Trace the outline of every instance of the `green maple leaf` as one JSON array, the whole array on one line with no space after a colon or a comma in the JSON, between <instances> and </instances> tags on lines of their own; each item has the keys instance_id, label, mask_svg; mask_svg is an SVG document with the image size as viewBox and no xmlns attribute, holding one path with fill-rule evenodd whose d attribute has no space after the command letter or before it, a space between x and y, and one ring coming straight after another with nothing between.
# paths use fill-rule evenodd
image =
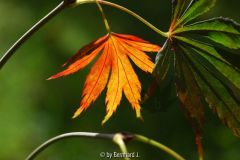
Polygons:
<instances>
[{"instance_id":1,"label":"green maple leaf","mask_svg":"<svg viewBox=\"0 0 240 160\"><path fill-rule=\"evenodd\" d=\"M240 89L240 54L236 54L202 42L187 37L192 34L206 37L211 40L232 49L238 49L240 46L240 25L230 19L220 17L190 24L186 24L208 10L216 4L216 0L192 0L184 13L183 8L185 4L185 0L173 0L172 3L173 4L172 19L169 31L169 36L161 50L156 56L155 65L153 72L154 79L160 84L163 80L168 72L171 59L171 56L174 56L175 79L175 84L181 110L188 118L193 129L196 134L196 141L198 145L199 157L203 160L202 151L201 140L203 132L202 126L202 122L205 122L202 100L204 97L210 108L220 119L236 136L240 136L240 102L234 95L230 88L215 74L200 60L204 59L212 64L213 66L239 89ZM145 99L150 97L154 89L154 82L150 87L149 92L145 95Z\"/></svg>"}]
</instances>

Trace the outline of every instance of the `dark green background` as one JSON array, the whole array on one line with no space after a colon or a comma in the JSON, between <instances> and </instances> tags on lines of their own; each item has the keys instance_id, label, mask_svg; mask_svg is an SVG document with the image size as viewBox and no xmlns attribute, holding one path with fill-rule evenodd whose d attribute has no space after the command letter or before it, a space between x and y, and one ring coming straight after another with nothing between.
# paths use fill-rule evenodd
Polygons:
<instances>
[{"instance_id":1,"label":"dark green background","mask_svg":"<svg viewBox=\"0 0 240 160\"><path fill-rule=\"evenodd\" d=\"M163 143L177 152L188 160L197 160L198 156L194 133L191 128L187 118L181 113L177 101L165 112L149 114L146 109L142 109L143 122L136 118L135 113L124 96L116 112L102 128L101 123L106 113L105 99L106 88L96 101L83 113L77 119L70 119L79 106L85 79L93 63L76 73L63 78L47 81L49 77L63 70L61 66L83 46L107 34L104 25L100 12L95 4L84 4L72 9L67 9L56 17L39 31L22 46L3 68L0 72L0 160L7 160L24 159L38 146L45 141L57 135L69 132L89 132L112 133L126 131L143 135ZM0 56L2 56L19 37L48 12L60 3L60 0L16 0L6 1L0 0ZM207 124L204 128L204 133L202 141L205 160L240 160L240 139L233 135L210 110L205 104L204 108ZM54 160L81 160L85 159L94 160L100 159L99 152L120 152L119 148L110 141L78 138L61 141L51 146L35 159ZM166 39L130 15L118 9L107 6L103 7L113 32L134 35L161 46ZM135 12L163 31L168 31L171 15L171 0L110 0ZM239 11L240 1L232 0L220 0L210 11L195 20L203 20L218 16L229 17L240 22ZM132 142L128 147L129 152L139 152L142 160L154 160L158 159L167 160L174 159L163 151L139 142ZM147 89L151 82L151 75L146 73L135 67L137 73L142 84L143 90ZM150 99L143 107L155 108L160 96L164 95L159 94ZM161 87L168 83L173 75L171 67L171 72ZM175 87L172 88L171 98L175 98ZM150 53L154 59L155 54Z\"/></svg>"}]
</instances>

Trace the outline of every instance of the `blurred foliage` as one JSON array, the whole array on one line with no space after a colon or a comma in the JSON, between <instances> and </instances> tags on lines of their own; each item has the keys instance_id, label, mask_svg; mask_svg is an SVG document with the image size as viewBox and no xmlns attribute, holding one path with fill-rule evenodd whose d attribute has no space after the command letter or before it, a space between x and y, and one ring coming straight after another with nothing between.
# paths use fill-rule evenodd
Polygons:
<instances>
[{"instance_id":1,"label":"blurred foliage","mask_svg":"<svg viewBox=\"0 0 240 160\"><path fill-rule=\"evenodd\" d=\"M106 113L105 99L106 88L95 103L76 119L70 119L80 104L82 91L85 79L93 62L81 71L67 77L54 80L46 81L49 77L62 70L61 66L84 45L105 35L106 31L100 12L95 4L84 4L72 9L67 9L51 21L25 43L6 64L0 72L0 159L9 160L24 159L38 146L45 141L57 135L69 132L91 132L112 133L126 131L143 135L163 143L187 159L198 160L197 146L195 142L195 136L186 117L180 111L177 100L165 111L150 114L148 110L142 108L143 122L135 117L135 113L124 96L116 112L102 128L101 123ZM0 1L0 57L4 54L17 39L34 24L60 3L60 0L20 0L22 1L13 0L9 1ZM215 159L222 160L238 160L240 156L239 150L240 146L240 139L234 136L209 109L205 104L205 112L207 124L204 128L204 136L202 140L204 152L204 159L209 160ZM75 160L86 159L93 160L100 159L99 152L120 152L119 148L110 141L100 140L75 138L61 141L49 147L35 159L56 160ZM133 17L122 11L109 6L103 6L113 32L124 34L131 34L162 46L165 39ZM141 0L122 1L112 0L112 2L119 4L135 12L163 31L167 31L170 23L171 15L171 0L153 0L149 1ZM214 8L196 20L197 21L219 16L229 17L240 23L239 10L240 1L230 0L223 0L217 2ZM134 142L128 145L129 152L138 152L142 159L160 159L169 160L174 159L167 154L157 149L138 142ZM134 67L142 84L143 90L147 90L151 82L151 76ZM148 103L151 108L162 96L155 94ZM172 71L161 85L160 90L172 80ZM176 97L175 89L172 88L171 99ZM155 54L150 53L153 59Z\"/></svg>"}]
</instances>

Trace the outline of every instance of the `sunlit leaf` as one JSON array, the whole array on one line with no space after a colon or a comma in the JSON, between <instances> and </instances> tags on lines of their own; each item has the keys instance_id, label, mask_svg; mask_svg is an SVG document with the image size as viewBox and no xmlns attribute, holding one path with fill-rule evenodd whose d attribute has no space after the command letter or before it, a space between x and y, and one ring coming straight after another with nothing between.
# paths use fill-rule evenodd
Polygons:
<instances>
[{"instance_id":1,"label":"sunlit leaf","mask_svg":"<svg viewBox=\"0 0 240 160\"><path fill-rule=\"evenodd\" d=\"M188 22L202 14L209 10L212 6L213 7L216 2L216 0L192 0L189 6L186 10L183 15L180 19L176 24L175 27L181 24L181 25L185 25Z\"/></svg>"},{"instance_id":2,"label":"sunlit leaf","mask_svg":"<svg viewBox=\"0 0 240 160\"><path fill-rule=\"evenodd\" d=\"M175 24L179 19L181 15L183 8L185 4L185 0L172 0L172 19L170 29L173 28L173 27Z\"/></svg>"},{"instance_id":3,"label":"sunlit leaf","mask_svg":"<svg viewBox=\"0 0 240 160\"><path fill-rule=\"evenodd\" d=\"M232 20L225 18L220 18L222 17L218 18L214 18L212 19L199 22L176 29L173 33L173 34L182 33L198 34L199 35L205 36L210 39L216 42L220 43L225 46L234 49L238 49L240 46L240 24L237 23Z\"/></svg>"},{"instance_id":4,"label":"sunlit leaf","mask_svg":"<svg viewBox=\"0 0 240 160\"><path fill-rule=\"evenodd\" d=\"M78 109L73 118L77 117L82 111L87 109L92 102L94 102L103 90L108 82L107 89L106 101L107 105L107 114L104 119L102 123L106 122L116 110L118 105L119 105L122 97L122 92L124 92L126 97L136 111L137 117L141 118L139 101L141 101L141 95L140 97L141 88L141 84L128 58L129 56L135 64L144 71L152 73L153 68L154 64L146 54L141 51L156 52L161 49L159 46L151 44L148 42L134 36L111 33L98 40L94 41L80 49L78 53L69 60L66 64L72 63L67 69L48 79L53 79L73 73L83 68L93 60L99 52L103 49L103 52L91 69L89 74L86 79L84 86L83 97L80 108ZM109 80L110 69L111 71L111 75Z\"/></svg>"}]
</instances>

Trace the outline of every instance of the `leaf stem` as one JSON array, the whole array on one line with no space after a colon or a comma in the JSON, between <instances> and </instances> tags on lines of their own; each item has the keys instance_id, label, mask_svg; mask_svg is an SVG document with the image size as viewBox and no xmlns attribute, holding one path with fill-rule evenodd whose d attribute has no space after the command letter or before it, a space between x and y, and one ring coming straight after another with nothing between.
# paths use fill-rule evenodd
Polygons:
<instances>
[{"instance_id":1,"label":"leaf stem","mask_svg":"<svg viewBox=\"0 0 240 160\"><path fill-rule=\"evenodd\" d=\"M114 3L109 2L101 0L97 0L97 2L103 4L115 7L124 11L130 14L138 19L148 26L161 35L165 37L168 37L169 36L168 32L163 32L157 28L141 17L135 13L130 10L126 8L121 6ZM94 1L92 0L76 0L76 2L71 4L70 5L71 9L72 8L80 4L87 3L91 3Z\"/></svg>"},{"instance_id":2,"label":"leaf stem","mask_svg":"<svg viewBox=\"0 0 240 160\"><path fill-rule=\"evenodd\" d=\"M145 143L149 144L161 149L166 152L173 156L174 157L179 160L186 160L177 153L171 149L160 143L156 141L150 139L141 135L138 135L136 134L134 139L140 141L144 142Z\"/></svg>"},{"instance_id":3,"label":"leaf stem","mask_svg":"<svg viewBox=\"0 0 240 160\"><path fill-rule=\"evenodd\" d=\"M101 13L104 20L104 21L106 28L106 29L109 34L110 36L111 34L111 33L109 25L103 10L101 6L98 2L97 0L94 0L98 7Z\"/></svg>"},{"instance_id":4,"label":"leaf stem","mask_svg":"<svg viewBox=\"0 0 240 160\"><path fill-rule=\"evenodd\" d=\"M52 144L63 139L79 137L97 138L102 139L108 139L113 140L116 134L104 134L96 133L80 132L71 132L73 133L68 133L60 135L51 139L47 141L41 145L30 154L26 159L27 160L33 160L39 153Z\"/></svg>"},{"instance_id":5,"label":"leaf stem","mask_svg":"<svg viewBox=\"0 0 240 160\"><path fill-rule=\"evenodd\" d=\"M0 70L9 59L18 49L20 47L36 32L43 26L59 13L64 10L64 9L68 7L68 6L67 2L61 2L59 5L43 18L38 22L31 28L18 40L17 41L4 55L0 60Z\"/></svg>"}]
</instances>

